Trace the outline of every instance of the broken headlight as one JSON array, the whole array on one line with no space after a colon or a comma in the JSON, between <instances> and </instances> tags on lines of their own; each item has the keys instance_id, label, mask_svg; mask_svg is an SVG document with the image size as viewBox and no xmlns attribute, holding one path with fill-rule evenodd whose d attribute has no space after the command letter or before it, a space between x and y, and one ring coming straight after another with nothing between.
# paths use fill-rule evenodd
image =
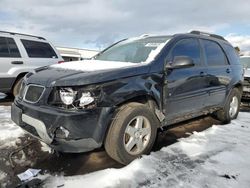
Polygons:
<instances>
[{"instance_id":1,"label":"broken headlight","mask_svg":"<svg viewBox=\"0 0 250 188\"><path fill-rule=\"evenodd\" d=\"M71 88L61 88L59 92L60 93L60 97L62 101L65 105L72 105L76 97L77 91L75 91Z\"/></svg>"},{"instance_id":2,"label":"broken headlight","mask_svg":"<svg viewBox=\"0 0 250 188\"><path fill-rule=\"evenodd\" d=\"M65 87L61 88L56 88L52 91L50 96L49 99L49 104L55 106L70 109L74 109L91 108L94 106L97 98L97 93L89 90L84 90L81 88L74 88L68 87Z\"/></svg>"}]
</instances>

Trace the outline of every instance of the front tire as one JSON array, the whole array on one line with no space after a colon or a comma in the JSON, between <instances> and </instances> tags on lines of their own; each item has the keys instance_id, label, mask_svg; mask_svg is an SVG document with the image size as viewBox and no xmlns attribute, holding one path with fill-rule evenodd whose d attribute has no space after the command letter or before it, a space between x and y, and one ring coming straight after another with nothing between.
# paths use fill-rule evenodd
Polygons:
<instances>
[{"instance_id":1,"label":"front tire","mask_svg":"<svg viewBox=\"0 0 250 188\"><path fill-rule=\"evenodd\" d=\"M241 95L238 89L236 88L234 88L230 94L223 109L216 112L217 119L221 121L223 122L221 123L227 124L225 123L230 123L230 121L237 118L239 111L240 107Z\"/></svg>"},{"instance_id":2,"label":"front tire","mask_svg":"<svg viewBox=\"0 0 250 188\"><path fill-rule=\"evenodd\" d=\"M116 114L112 122L107 134L105 142L105 147L106 151L110 157L122 164L129 164L130 162L144 154L148 154L151 150L156 138L157 130L158 125L159 127L159 121L153 112L145 105L138 103L130 103L121 107Z\"/></svg>"}]
</instances>

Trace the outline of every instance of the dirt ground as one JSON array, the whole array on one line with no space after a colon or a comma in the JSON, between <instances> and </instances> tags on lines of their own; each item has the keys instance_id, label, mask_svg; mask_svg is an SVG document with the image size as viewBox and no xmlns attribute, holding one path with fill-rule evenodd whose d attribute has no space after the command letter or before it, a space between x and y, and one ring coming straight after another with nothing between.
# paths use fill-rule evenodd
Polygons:
<instances>
[{"instance_id":1,"label":"dirt ground","mask_svg":"<svg viewBox=\"0 0 250 188\"><path fill-rule=\"evenodd\" d=\"M67 154L49 153L41 150L41 146L40 142L27 135L26 135L19 140L18 147L19 151L15 148L6 148L0 150L0 169L8 174L7 187L15 187L22 184L16 175L19 173L23 172L29 168L33 168L42 169L42 173L58 174L62 174L66 176L77 175L81 175L95 171L104 169L109 168L121 168L122 165L111 159L106 153L103 148L91 152L76 154ZM189 136L193 131L202 131L206 129L215 124L221 124L219 122L210 116L204 116L192 120L177 124L167 130L159 131L158 135L157 140L154 146L153 151L159 150L163 147L168 146L176 142L180 138ZM8 98L6 99L0 99L0 105L11 105L13 98ZM250 112L250 107L244 104L240 110ZM24 161L20 163L21 160L24 160ZM25 160L23 158L25 155ZM13 163L11 166L11 162ZM1 125L1 119L0 122Z\"/></svg>"}]
</instances>

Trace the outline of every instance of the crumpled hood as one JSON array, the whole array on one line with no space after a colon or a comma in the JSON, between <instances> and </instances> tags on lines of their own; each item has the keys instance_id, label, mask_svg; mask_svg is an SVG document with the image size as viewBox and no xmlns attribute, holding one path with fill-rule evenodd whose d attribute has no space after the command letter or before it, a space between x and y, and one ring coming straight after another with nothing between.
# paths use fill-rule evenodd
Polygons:
<instances>
[{"instance_id":1,"label":"crumpled hood","mask_svg":"<svg viewBox=\"0 0 250 188\"><path fill-rule=\"evenodd\" d=\"M245 73L244 72L244 77L250 77L250 68L248 68L244 69Z\"/></svg>"},{"instance_id":2,"label":"crumpled hood","mask_svg":"<svg viewBox=\"0 0 250 188\"><path fill-rule=\"evenodd\" d=\"M76 61L59 64L54 65L47 67L37 69L33 75L29 76L26 82L40 85L43 85L47 87L56 86L72 86L92 84L97 83L114 80L116 79L133 76L146 73L149 71L149 66L141 63L138 64L134 63L119 62L90 60L85 60L83 61Z\"/></svg>"}]
</instances>

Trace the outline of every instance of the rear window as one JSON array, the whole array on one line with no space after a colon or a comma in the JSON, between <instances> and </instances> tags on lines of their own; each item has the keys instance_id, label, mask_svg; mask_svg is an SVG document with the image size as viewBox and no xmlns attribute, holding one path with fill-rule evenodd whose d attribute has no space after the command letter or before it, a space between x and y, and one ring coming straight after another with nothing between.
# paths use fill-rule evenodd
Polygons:
<instances>
[{"instance_id":1,"label":"rear window","mask_svg":"<svg viewBox=\"0 0 250 188\"><path fill-rule=\"evenodd\" d=\"M0 37L0 57L21 57L20 53L15 42L13 38L5 37Z\"/></svg>"},{"instance_id":2,"label":"rear window","mask_svg":"<svg viewBox=\"0 0 250 188\"><path fill-rule=\"evenodd\" d=\"M52 47L51 47L49 43L43 42L34 41L21 39L22 44L23 42L24 48L25 48L27 53L30 58L57 58L57 56L55 52Z\"/></svg>"}]
</instances>

